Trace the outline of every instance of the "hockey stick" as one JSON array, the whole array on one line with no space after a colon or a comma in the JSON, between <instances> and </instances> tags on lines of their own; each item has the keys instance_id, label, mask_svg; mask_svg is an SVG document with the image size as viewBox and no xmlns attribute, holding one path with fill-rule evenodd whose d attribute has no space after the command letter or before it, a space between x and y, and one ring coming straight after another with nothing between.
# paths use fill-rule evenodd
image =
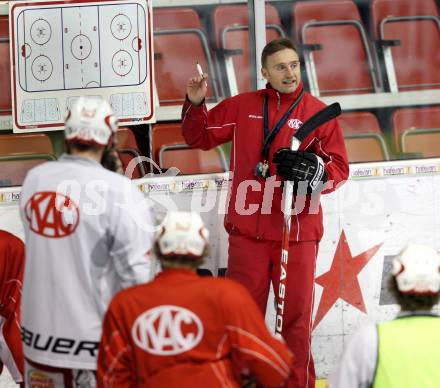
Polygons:
<instances>
[{"instance_id":1,"label":"hockey stick","mask_svg":"<svg viewBox=\"0 0 440 388\"><path fill-rule=\"evenodd\" d=\"M289 241L291 226L291 212L293 196L293 182L288 180L284 182L282 210L284 216L280 266L280 278L276 308L275 334L281 335L283 324L283 318L285 298L287 274L287 269L289 246ZM298 150L302 141L317 128L323 124L335 118L341 114L341 108L339 103L333 103L316 113L301 126L292 138L290 149L294 151Z\"/></svg>"}]
</instances>

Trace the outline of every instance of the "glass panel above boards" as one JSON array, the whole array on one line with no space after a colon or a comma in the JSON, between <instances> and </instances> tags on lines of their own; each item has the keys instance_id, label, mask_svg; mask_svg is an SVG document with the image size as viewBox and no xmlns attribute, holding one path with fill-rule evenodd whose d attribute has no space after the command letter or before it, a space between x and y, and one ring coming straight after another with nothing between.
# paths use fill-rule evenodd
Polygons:
<instances>
[{"instance_id":1,"label":"glass panel above boards","mask_svg":"<svg viewBox=\"0 0 440 388\"><path fill-rule=\"evenodd\" d=\"M298 1L265 1L265 24L257 20L255 26L257 32L265 28L267 41L283 36L291 39L296 43L301 63L301 76L305 90L328 104L338 101L344 112L339 119L351 163L371 161L435 157L440 155L440 57L431 53L440 52L440 29L438 4L433 0L418 1L404 0L393 2L382 0L332 0ZM179 120L181 104L185 96L185 83L188 78L197 75L194 63L199 62L205 72L209 73L207 103L210 108L223 99L236 94L256 89L261 76L252 56L256 49L250 21L254 16L253 2L235 1L183 1L154 1L156 79L160 105L158 116L159 121ZM166 64L169 59L175 62Z\"/></svg>"}]
</instances>

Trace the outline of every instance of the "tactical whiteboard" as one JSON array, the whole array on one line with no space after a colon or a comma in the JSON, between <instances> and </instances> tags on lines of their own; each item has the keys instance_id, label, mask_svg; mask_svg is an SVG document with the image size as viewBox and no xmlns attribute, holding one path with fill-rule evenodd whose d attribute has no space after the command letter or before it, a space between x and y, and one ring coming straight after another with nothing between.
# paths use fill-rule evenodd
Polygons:
<instances>
[{"instance_id":1,"label":"tactical whiteboard","mask_svg":"<svg viewBox=\"0 0 440 388\"><path fill-rule=\"evenodd\" d=\"M10 29L11 43L13 128L14 132L26 132L63 129L65 113L79 96L86 95L108 100L122 123L130 125L154 121L153 77L152 6L149 0L91 2L76 0L67 3L60 1L10 2Z\"/></svg>"}]
</instances>

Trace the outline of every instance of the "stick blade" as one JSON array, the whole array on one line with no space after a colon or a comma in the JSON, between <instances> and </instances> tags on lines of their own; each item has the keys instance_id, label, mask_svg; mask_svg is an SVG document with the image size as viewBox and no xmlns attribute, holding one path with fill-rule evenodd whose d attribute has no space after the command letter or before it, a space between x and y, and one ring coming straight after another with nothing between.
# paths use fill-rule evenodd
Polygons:
<instances>
[{"instance_id":1,"label":"stick blade","mask_svg":"<svg viewBox=\"0 0 440 388\"><path fill-rule=\"evenodd\" d=\"M330 105L319 111L306 121L294 135L301 143L310 133L321 125L335 118L341 114L341 109L340 104L336 102Z\"/></svg>"}]
</instances>

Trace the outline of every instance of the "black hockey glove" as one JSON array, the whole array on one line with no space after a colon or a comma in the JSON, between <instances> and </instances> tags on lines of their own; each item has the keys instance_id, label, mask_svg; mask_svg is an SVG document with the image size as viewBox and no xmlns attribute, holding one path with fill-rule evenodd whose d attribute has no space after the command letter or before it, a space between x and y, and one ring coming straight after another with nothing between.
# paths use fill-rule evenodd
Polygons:
<instances>
[{"instance_id":1,"label":"black hockey glove","mask_svg":"<svg viewBox=\"0 0 440 388\"><path fill-rule=\"evenodd\" d=\"M274 154L273 161L276 165L277 174L285 180L289 180L294 182L297 189L302 187L300 185L307 185L307 192L310 193L314 192L318 187L322 188L323 184L328 180L328 175L325 169L324 164L321 158L313 153L300 151L293 151L288 148L281 148ZM306 182L301 184L300 182Z\"/></svg>"}]
</instances>

